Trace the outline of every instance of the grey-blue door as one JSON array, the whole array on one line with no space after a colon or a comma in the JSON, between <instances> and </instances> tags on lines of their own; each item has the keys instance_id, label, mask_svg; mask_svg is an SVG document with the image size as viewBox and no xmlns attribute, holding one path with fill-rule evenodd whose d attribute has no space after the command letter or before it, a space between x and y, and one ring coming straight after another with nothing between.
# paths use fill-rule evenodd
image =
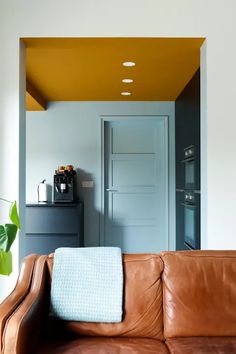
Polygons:
<instances>
[{"instance_id":1,"label":"grey-blue door","mask_svg":"<svg viewBox=\"0 0 236 354\"><path fill-rule=\"evenodd\" d=\"M157 252L168 249L168 138L167 117L139 117L135 118L129 118L112 121L105 123L105 189L104 204L104 246L118 246L125 252L133 253L152 252Z\"/></svg>"}]
</instances>

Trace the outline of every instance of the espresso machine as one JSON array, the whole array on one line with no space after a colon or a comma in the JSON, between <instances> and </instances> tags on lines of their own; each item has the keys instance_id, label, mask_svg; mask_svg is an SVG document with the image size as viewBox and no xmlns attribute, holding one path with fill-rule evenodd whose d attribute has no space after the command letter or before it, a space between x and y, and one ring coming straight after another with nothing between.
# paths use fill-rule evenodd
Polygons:
<instances>
[{"instance_id":1,"label":"espresso machine","mask_svg":"<svg viewBox=\"0 0 236 354\"><path fill-rule=\"evenodd\" d=\"M66 166L59 166L57 170L55 170L54 179L54 203L71 203L75 202L76 198L76 172L71 164Z\"/></svg>"}]
</instances>

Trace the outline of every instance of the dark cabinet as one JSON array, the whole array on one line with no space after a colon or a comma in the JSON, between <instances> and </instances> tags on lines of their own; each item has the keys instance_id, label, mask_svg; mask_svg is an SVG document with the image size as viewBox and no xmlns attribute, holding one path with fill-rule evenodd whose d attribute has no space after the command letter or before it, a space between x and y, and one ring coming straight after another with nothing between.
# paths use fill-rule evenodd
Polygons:
<instances>
[{"instance_id":1,"label":"dark cabinet","mask_svg":"<svg viewBox=\"0 0 236 354\"><path fill-rule=\"evenodd\" d=\"M200 242L200 189L201 185L200 176L200 68L189 82L176 100L175 105L175 131L176 153L176 250L182 250L187 249L185 237L187 233L186 230L194 230L194 246L195 249L199 248ZM194 222L186 220L186 212L189 201L184 199L189 192L195 195L196 205L188 206L196 209L195 215L199 216L194 218ZM192 158L186 158L185 153L191 149L195 152Z\"/></svg>"},{"instance_id":2,"label":"dark cabinet","mask_svg":"<svg viewBox=\"0 0 236 354\"><path fill-rule=\"evenodd\" d=\"M30 204L26 204L25 235L21 237L21 258L31 253L44 254L48 254L55 251L56 248L61 247L82 247L84 242L83 237L83 203L64 204L44 203L46 204L34 203Z\"/></svg>"},{"instance_id":3,"label":"dark cabinet","mask_svg":"<svg viewBox=\"0 0 236 354\"><path fill-rule=\"evenodd\" d=\"M186 248L186 247L184 244L184 216L183 218L184 213L184 209L183 205L184 201L184 193L180 191L177 191L176 194L176 249L178 250L182 250Z\"/></svg>"},{"instance_id":4,"label":"dark cabinet","mask_svg":"<svg viewBox=\"0 0 236 354\"><path fill-rule=\"evenodd\" d=\"M184 158L184 149L189 146L194 145L195 151L195 189L200 191L200 70L198 70L194 76L190 81L182 92L177 99L175 103L175 130L176 152L176 189L185 189L185 174L184 166L182 162Z\"/></svg>"}]
</instances>

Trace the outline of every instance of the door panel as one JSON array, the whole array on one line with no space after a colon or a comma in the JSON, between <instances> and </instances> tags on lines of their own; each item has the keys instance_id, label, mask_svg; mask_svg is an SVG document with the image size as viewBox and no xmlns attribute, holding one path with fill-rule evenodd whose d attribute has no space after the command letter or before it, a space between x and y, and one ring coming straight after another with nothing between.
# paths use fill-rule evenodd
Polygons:
<instances>
[{"instance_id":1,"label":"door panel","mask_svg":"<svg viewBox=\"0 0 236 354\"><path fill-rule=\"evenodd\" d=\"M112 183L113 187L117 186L137 186L154 185L156 177L156 162L154 158L148 159L141 159L138 155L136 160L134 155L133 159L129 159L115 160L112 161L112 174L113 178ZM142 173L140 173L140 163L142 166Z\"/></svg>"},{"instance_id":2,"label":"door panel","mask_svg":"<svg viewBox=\"0 0 236 354\"><path fill-rule=\"evenodd\" d=\"M122 248L123 252L157 252L168 249L168 167L167 134L167 124L166 117L158 117L154 118L146 117L141 118L125 119L105 123L105 205L104 228L105 232L104 239L105 246L118 246Z\"/></svg>"},{"instance_id":3,"label":"door panel","mask_svg":"<svg viewBox=\"0 0 236 354\"><path fill-rule=\"evenodd\" d=\"M143 226L139 225L135 227L121 227L114 225L112 231L112 232L109 236L106 241L106 246L120 247L124 252L129 253L149 253L158 252L162 249L167 250L166 246L157 249L157 236L155 227L149 227L147 230L147 226ZM145 235L148 231L148 237L145 239Z\"/></svg>"},{"instance_id":4,"label":"door panel","mask_svg":"<svg viewBox=\"0 0 236 354\"><path fill-rule=\"evenodd\" d=\"M124 225L128 225L133 226L142 224L143 225L150 225L150 221L152 221L152 225L154 225L156 220L156 213L157 211L155 194L151 193L113 193L112 198L111 204L112 216L112 221L120 223L124 226Z\"/></svg>"},{"instance_id":5,"label":"door panel","mask_svg":"<svg viewBox=\"0 0 236 354\"><path fill-rule=\"evenodd\" d=\"M155 153L155 142L151 139L147 139L147 137L152 135L151 127L148 127L141 124L134 126L132 124L126 125L124 126L120 125L112 128L112 152L115 154L139 153Z\"/></svg>"}]
</instances>

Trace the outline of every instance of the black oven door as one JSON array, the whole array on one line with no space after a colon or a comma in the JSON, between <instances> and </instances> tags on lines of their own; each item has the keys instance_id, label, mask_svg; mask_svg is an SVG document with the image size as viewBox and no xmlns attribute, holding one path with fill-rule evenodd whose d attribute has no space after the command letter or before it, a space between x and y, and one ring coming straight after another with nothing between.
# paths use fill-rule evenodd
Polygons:
<instances>
[{"instance_id":1,"label":"black oven door","mask_svg":"<svg viewBox=\"0 0 236 354\"><path fill-rule=\"evenodd\" d=\"M194 203L191 203L185 202L182 204L184 208L184 242L187 247L194 250L199 249L200 249L200 199L200 195L195 195L194 199L195 197Z\"/></svg>"},{"instance_id":2,"label":"black oven door","mask_svg":"<svg viewBox=\"0 0 236 354\"><path fill-rule=\"evenodd\" d=\"M185 177L184 184L184 188L188 190L194 190L196 186L194 185L196 184L195 177L195 159L193 158L189 159L187 159L182 161L184 164L184 179Z\"/></svg>"}]
</instances>

